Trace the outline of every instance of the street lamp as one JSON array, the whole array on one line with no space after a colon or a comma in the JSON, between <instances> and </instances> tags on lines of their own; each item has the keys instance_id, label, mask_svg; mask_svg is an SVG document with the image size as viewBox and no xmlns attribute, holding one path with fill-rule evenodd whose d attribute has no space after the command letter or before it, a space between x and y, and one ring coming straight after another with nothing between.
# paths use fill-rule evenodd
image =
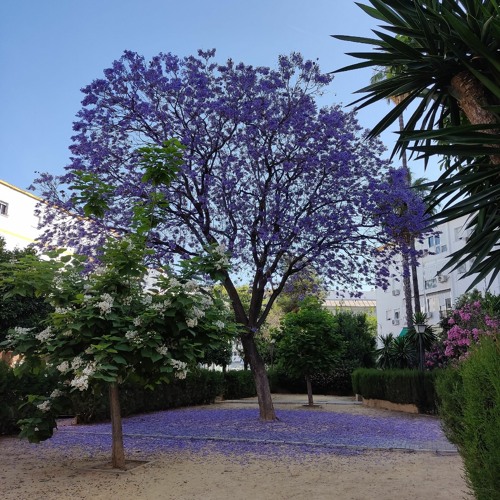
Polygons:
<instances>
[{"instance_id":1,"label":"street lamp","mask_svg":"<svg viewBox=\"0 0 500 500\"><path fill-rule=\"evenodd\" d=\"M415 324L415 328L418 334L419 342L419 349L420 353L419 360L419 368L423 373L424 369L424 360L425 354L424 347L423 336L427 327L426 326L426 325L422 323L417 323L419 324Z\"/></svg>"}]
</instances>

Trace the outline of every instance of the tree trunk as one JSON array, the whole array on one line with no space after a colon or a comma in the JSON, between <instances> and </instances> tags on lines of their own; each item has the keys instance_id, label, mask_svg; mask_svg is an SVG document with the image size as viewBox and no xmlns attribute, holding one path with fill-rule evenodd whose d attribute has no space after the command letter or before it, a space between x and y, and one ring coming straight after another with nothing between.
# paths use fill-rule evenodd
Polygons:
<instances>
[{"instance_id":1,"label":"tree trunk","mask_svg":"<svg viewBox=\"0 0 500 500\"><path fill-rule=\"evenodd\" d=\"M252 332L248 332L243 334L241 338L245 354L245 358L249 361L256 388L259 406L260 419L266 421L272 421L277 419L272 400L271 393L264 362L259 353L255 344L254 336Z\"/></svg>"},{"instance_id":2,"label":"tree trunk","mask_svg":"<svg viewBox=\"0 0 500 500\"><path fill-rule=\"evenodd\" d=\"M119 398L119 389L118 384L115 382L110 384L109 391L110 410L112 429L112 468L125 469L125 457L123 441L122 425L121 412Z\"/></svg>"},{"instance_id":3,"label":"tree trunk","mask_svg":"<svg viewBox=\"0 0 500 500\"><path fill-rule=\"evenodd\" d=\"M309 406L313 406L314 405L313 400L312 386L311 379L309 375L306 375L305 379L306 379L307 392L308 398L308 404Z\"/></svg>"},{"instance_id":4,"label":"tree trunk","mask_svg":"<svg viewBox=\"0 0 500 500\"><path fill-rule=\"evenodd\" d=\"M457 100L460 107L472 125L491 124L498 124L496 116L487 108L492 105L499 103L493 102L489 102L485 88L469 71L463 71L451 78L451 93ZM492 164L500 164L500 153L490 155ZM499 129L488 129L483 131L488 134L499 135ZM492 145L491 147L496 149L495 153L499 150L498 146Z\"/></svg>"},{"instance_id":5,"label":"tree trunk","mask_svg":"<svg viewBox=\"0 0 500 500\"><path fill-rule=\"evenodd\" d=\"M412 237L410 245L412 250L411 261L411 269L413 290L414 302L414 310L415 314L421 314L422 310L421 308L419 287L417 269L416 255L415 238Z\"/></svg>"},{"instance_id":6,"label":"tree trunk","mask_svg":"<svg viewBox=\"0 0 500 500\"><path fill-rule=\"evenodd\" d=\"M413 318L412 295L411 285L410 270L410 256L407 252L403 252L402 256L403 264L403 285L405 305L406 322L407 328L412 328L413 324Z\"/></svg>"}]
</instances>

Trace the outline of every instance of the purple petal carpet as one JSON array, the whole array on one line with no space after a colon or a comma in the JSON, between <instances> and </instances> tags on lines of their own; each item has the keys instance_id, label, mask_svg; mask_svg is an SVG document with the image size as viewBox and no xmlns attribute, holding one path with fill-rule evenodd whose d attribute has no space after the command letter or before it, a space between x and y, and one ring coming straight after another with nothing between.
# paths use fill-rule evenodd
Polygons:
<instances>
[{"instance_id":1,"label":"purple petal carpet","mask_svg":"<svg viewBox=\"0 0 500 500\"><path fill-rule=\"evenodd\" d=\"M301 453L324 454L358 454L368 450L389 450L398 449L410 451L456 452L456 448L444 436L437 418L422 415L390 414L379 417L320 411L282 410L277 412L279 420L271 423L259 421L257 409L223 409L194 407L139 415L123 419L123 429L126 452L146 454L184 450L199 452L210 452L233 453L252 452L261 455L273 455ZM82 447L90 453L110 450L111 443L111 427L109 422L89 425L65 426L56 431L53 438L41 445L61 448Z\"/></svg>"}]
</instances>

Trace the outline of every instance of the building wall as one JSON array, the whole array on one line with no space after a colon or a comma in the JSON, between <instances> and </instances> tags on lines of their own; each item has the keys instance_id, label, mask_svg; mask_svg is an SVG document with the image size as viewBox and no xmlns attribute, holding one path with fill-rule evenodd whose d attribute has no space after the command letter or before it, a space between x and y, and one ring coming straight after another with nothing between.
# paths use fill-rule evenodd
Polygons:
<instances>
[{"instance_id":1,"label":"building wall","mask_svg":"<svg viewBox=\"0 0 500 500\"><path fill-rule=\"evenodd\" d=\"M417 270L422 311L427 313L429 325L437 325L449 309L453 308L456 299L465 293L474 278L461 278L468 267L452 271L448 269L441 274L438 273L446 263L451 253L463 247L466 236L464 226L468 217L464 217L439 226L435 229L440 232L438 241L435 237L427 238L423 244L416 245L419 250L423 250L427 254L420 259ZM389 332L398 335L407 324L402 278L393 278L391 286L385 291L377 289L377 314L378 334L386 336ZM500 275L494 281L488 291L495 294L500 294ZM483 292L487 290L487 278L474 287ZM402 270L391 269L397 276L401 276Z\"/></svg>"},{"instance_id":2,"label":"building wall","mask_svg":"<svg viewBox=\"0 0 500 500\"><path fill-rule=\"evenodd\" d=\"M5 239L7 249L11 250L17 247L22 249L33 242L39 233L38 226L38 217L34 214L36 205L42 200L31 193L22 190L4 181L0 180L0 236Z\"/></svg>"}]
</instances>

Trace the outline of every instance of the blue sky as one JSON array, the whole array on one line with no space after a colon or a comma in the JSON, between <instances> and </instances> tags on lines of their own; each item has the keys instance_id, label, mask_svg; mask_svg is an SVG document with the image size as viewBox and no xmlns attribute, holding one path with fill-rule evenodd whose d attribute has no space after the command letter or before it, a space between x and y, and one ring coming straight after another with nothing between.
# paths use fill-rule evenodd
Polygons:
<instances>
[{"instance_id":1,"label":"blue sky","mask_svg":"<svg viewBox=\"0 0 500 500\"><path fill-rule=\"evenodd\" d=\"M58 173L68 164L73 122L82 98L80 89L102 75L103 71L126 50L133 50L149 58L160 52L170 52L182 56L193 54L199 49L217 48L217 59L224 62L227 58L258 66L274 66L279 55L297 51L308 58L318 60L323 71L331 71L355 61L343 53L358 49L354 45L332 39L331 34L370 35L377 22L368 16L351 0L292 0L257 0L242 2L231 0L186 0L182 2L167 0L1 0L0 5L0 94L3 98L0 125L0 179L26 189L36 177L36 171ZM352 92L368 83L372 72L367 70L338 74L321 100L322 104L347 104L354 99ZM360 112L358 118L362 126L370 128L389 110L388 104L380 103ZM393 147L394 135L387 132L382 138L389 148ZM414 165L415 175L422 175L421 165ZM428 172L427 177L436 177Z\"/></svg>"}]
</instances>

